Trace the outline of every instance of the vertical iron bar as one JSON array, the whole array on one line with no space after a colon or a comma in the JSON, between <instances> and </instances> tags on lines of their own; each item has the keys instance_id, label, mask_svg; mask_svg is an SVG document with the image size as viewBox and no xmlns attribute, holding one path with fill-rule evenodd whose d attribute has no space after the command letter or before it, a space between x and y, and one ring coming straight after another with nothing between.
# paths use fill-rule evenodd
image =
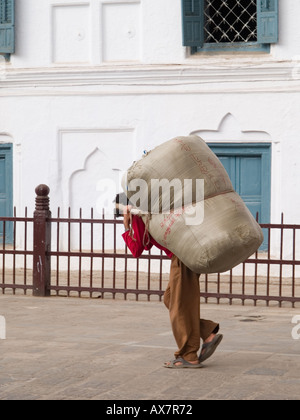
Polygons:
<instances>
[{"instance_id":1,"label":"vertical iron bar","mask_svg":"<svg viewBox=\"0 0 300 420\"><path fill-rule=\"evenodd\" d=\"M26 256L27 248L27 220L28 214L27 207L25 207L25 213L24 232L24 251L25 249L24 258L24 280L25 292L25 296L27 293L27 287L26 289L27 283L27 254Z\"/></svg>"},{"instance_id":2,"label":"vertical iron bar","mask_svg":"<svg viewBox=\"0 0 300 420\"><path fill-rule=\"evenodd\" d=\"M293 257L292 274L292 296L294 299L295 295L295 269L296 251L296 230L294 226L293 228ZM292 306L294 309L295 305L295 302L292 302Z\"/></svg>"},{"instance_id":3,"label":"vertical iron bar","mask_svg":"<svg viewBox=\"0 0 300 420\"><path fill-rule=\"evenodd\" d=\"M255 265L254 283L254 296L258 295L257 294L257 289L258 283L257 285L258 280L257 276L258 270L258 264L256 260ZM259 212L256 212L256 222L259 223ZM257 261L258 257L258 250L256 250L255 254L255 258ZM257 304L257 300L255 298L254 300L254 306L258 305Z\"/></svg>"},{"instance_id":4,"label":"vertical iron bar","mask_svg":"<svg viewBox=\"0 0 300 420\"><path fill-rule=\"evenodd\" d=\"M282 297L282 269L283 251L283 221L284 217L282 212L281 216L280 241L280 267L279 286L279 297ZM283 306L282 305L282 301L280 299L279 303L279 307Z\"/></svg>"},{"instance_id":5,"label":"vertical iron bar","mask_svg":"<svg viewBox=\"0 0 300 420\"><path fill-rule=\"evenodd\" d=\"M137 258L136 261L136 301L138 301L139 297L139 290L138 292L139 288L139 258Z\"/></svg>"},{"instance_id":6,"label":"vertical iron bar","mask_svg":"<svg viewBox=\"0 0 300 420\"><path fill-rule=\"evenodd\" d=\"M2 245L3 251L6 249L5 245L6 229L6 223L7 222L3 221L3 232ZM5 257L5 253L6 252L3 252L3 258L2 267L3 267L2 278L3 285L5 284L5 272L6 272L5 268L5 264L6 260ZM5 288L3 287L2 292L3 290L3 294L5 294Z\"/></svg>"},{"instance_id":7,"label":"vertical iron bar","mask_svg":"<svg viewBox=\"0 0 300 420\"><path fill-rule=\"evenodd\" d=\"M218 273L217 276L217 291L218 295L220 295L220 273ZM219 296L218 298L217 297L217 302L219 305L220 300Z\"/></svg>"},{"instance_id":8,"label":"vertical iron bar","mask_svg":"<svg viewBox=\"0 0 300 420\"><path fill-rule=\"evenodd\" d=\"M245 279L246 269L246 265L244 261L243 265L242 274L242 304L244 307L245 303Z\"/></svg>"},{"instance_id":9,"label":"vertical iron bar","mask_svg":"<svg viewBox=\"0 0 300 420\"><path fill-rule=\"evenodd\" d=\"M128 263L127 254L128 252L126 244L125 246L125 257L124 278L124 288L125 292L124 296L125 300L127 300L127 296L128 282Z\"/></svg>"},{"instance_id":10,"label":"vertical iron bar","mask_svg":"<svg viewBox=\"0 0 300 420\"><path fill-rule=\"evenodd\" d=\"M13 251L15 251L16 251L16 207L14 207L14 211L13 212L14 216L13 227ZM16 256L15 252L13 254L13 285L15 286L16 284ZM16 292L16 289L14 286L13 290L13 294L17 293Z\"/></svg>"},{"instance_id":11,"label":"vertical iron bar","mask_svg":"<svg viewBox=\"0 0 300 420\"><path fill-rule=\"evenodd\" d=\"M128 259L127 257L128 253L128 249L126 244L124 241L124 252L125 256L124 267L124 288L125 290L124 299L127 300L127 292L128 274ZM116 216L115 217L116 219Z\"/></svg>"},{"instance_id":12,"label":"vertical iron bar","mask_svg":"<svg viewBox=\"0 0 300 420\"><path fill-rule=\"evenodd\" d=\"M116 252L116 220L114 220L113 227L113 250L114 254L113 263L113 288L115 291L116 287L116 256L115 258ZM113 293L113 299L115 299L116 293Z\"/></svg>"},{"instance_id":13,"label":"vertical iron bar","mask_svg":"<svg viewBox=\"0 0 300 420\"><path fill-rule=\"evenodd\" d=\"M102 290L104 287L104 281L105 259L104 255L105 251L105 212L103 208L102 210L102 255L103 253L102 260L102 271L101 275L102 275L101 284ZM104 291L102 294L102 298L104 298Z\"/></svg>"},{"instance_id":14,"label":"vertical iron bar","mask_svg":"<svg viewBox=\"0 0 300 420\"><path fill-rule=\"evenodd\" d=\"M79 277L78 282L79 280L79 287L81 290L82 281L81 283L82 269L82 256L81 258L82 250L82 221L81 223L82 215L82 208L80 208L79 213L79 220L80 218L79 225L79 250L80 254L79 259L79 274L78 272ZM81 291L79 291L79 297L81 297Z\"/></svg>"},{"instance_id":15,"label":"vertical iron bar","mask_svg":"<svg viewBox=\"0 0 300 420\"><path fill-rule=\"evenodd\" d=\"M59 255L60 245L60 221L59 223L60 215L60 207L58 207L57 212L57 217L58 221L57 222L57 247L56 245L58 256L57 254L56 261L56 285L58 288L59 283L59 279L60 261ZM59 290L57 288L56 292L57 296L59 294Z\"/></svg>"},{"instance_id":16,"label":"vertical iron bar","mask_svg":"<svg viewBox=\"0 0 300 420\"><path fill-rule=\"evenodd\" d=\"M258 276L258 264L259 263L255 262L255 266L254 283L254 296L257 296ZM255 253L255 258L257 261L258 257L258 249ZM255 298L254 302L254 306L258 305L257 304L257 300Z\"/></svg>"},{"instance_id":17,"label":"vertical iron bar","mask_svg":"<svg viewBox=\"0 0 300 420\"><path fill-rule=\"evenodd\" d=\"M161 292L163 288L162 285L162 272L163 260L162 255L163 257L163 252L164 251L160 250L160 263L159 280L159 291ZM159 300L162 301L162 296L161 293L159 296Z\"/></svg>"},{"instance_id":18,"label":"vertical iron bar","mask_svg":"<svg viewBox=\"0 0 300 420\"><path fill-rule=\"evenodd\" d=\"M147 290L150 291L151 287L151 250L149 250L148 267L147 285ZM150 294L147 295L147 300L150 301Z\"/></svg>"},{"instance_id":19,"label":"vertical iron bar","mask_svg":"<svg viewBox=\"0 0 300 420\"><path fill-rule=\"evenodd\" d=\"M90 290L90 297L92 297L93 278L93 255L91 255L90 259L90 286L89 284ZM90 250L91 254L94 252L94 240L93 236L94 226L93 222L91 221L91 227L90 229L91 233L90 237L91 239ZM93 220L94 217L93 208L91 208L91 220Z\"/></svg>"},{"instance_id":20,"label":"vertical iron bar","mask_svg":"<svg viewBox=\"0 0 300 420\"><path fill-rule=\"evenodd\" d=\"M206 272L205 277L205 293L209 292L208 291L208 275ZM208 297L206 295L205 299L205 303L209 302L208 301Z\"/></svg>"},{"instance_id":21,"label":"vertical iron bar","mask_svg":"<svg viewBox=\"0 0 300 420\"><path fill-rule=\"evenodd\" d=\"M71 221L70 223L71 215L71 210L69 206L68 211L68 253L67 262L68 260L67 269L67 284L68 288L67 295L70 296L70 288L69 290L70 284L70 270L71 260L70 256L71 248Z\"/></svg>"},{"instance_id":22,"label":"vertical iron bar","mask_svg":"<svg viewBox=\"0 0 300 420\"><path fill-rule=\"evenodd\" d=\"M229 293L232 294L233 290L233 283L232 268L230 271L230 288ZM232 298L230 298L230 305L232 305Z\"/></svg>"},{"instance_id":23,"label":"vertical iron bar","mask_svg":"<svg viewBox=\"0 0 300 420\"><path fill-rule=\"evenodd\" d=\"M270 262L269 262L271 257L270 253L271 243L271 229L269 226L268 231L268 256L267 273L267 288L266 293L267 291L267 296L270 296ZM267 306L269 306L269 300L267 300Z\"/></svg>"}]
</instances>

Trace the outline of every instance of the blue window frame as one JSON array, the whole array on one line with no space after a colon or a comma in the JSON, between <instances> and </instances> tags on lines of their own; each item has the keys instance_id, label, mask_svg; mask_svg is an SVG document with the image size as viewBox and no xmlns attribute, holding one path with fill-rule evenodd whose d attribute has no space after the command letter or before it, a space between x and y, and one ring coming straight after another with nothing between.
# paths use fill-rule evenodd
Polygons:
<instances>
[{"instance_id":1,"label":"blue window frame","mask_svg":"<svg viewBox=\"0 0 300 420\"><path fill-rule=\"evenodd\" d=\"M242 143L237 144L229 143L224 144L214 143L208 143L209 146L218 157L227 171L235 190L241 197L254 217L258 214L258 221L261 223L270 223L271 182L271 144L267 143L244 144ZM268 243L267 241L268 237L265 231L264 233L265 238L260 250L266 250Z\"/></svg>"},{"instance_id":2,"label":"blue window frame","mask_svg":"<svg viewBox=\"0 0 300 420\"><path fill-rule=\"evenodd\" d=\"M269 51L270 44L278 42L278 0L182 0L183 43L183 45L192 47L192 52L203 51L218 51L225 50L236 51L240 50L255 51Z\"/></svg>"},{"instance_id":3,"label":"blue window frame","mask_svg":"<svg viewBox=\"0 0 300 420\"><path fill-rule=\"evenodd\" d=\"M13 180L12 157L12 144L0 144L0 217L12 217L13 213ZM12 222L5 223L5 243L12 243L13 231L13 226ZM0 244L3 240L4 230L4 223L0 221Z\"/></svg>"}]
</instances>

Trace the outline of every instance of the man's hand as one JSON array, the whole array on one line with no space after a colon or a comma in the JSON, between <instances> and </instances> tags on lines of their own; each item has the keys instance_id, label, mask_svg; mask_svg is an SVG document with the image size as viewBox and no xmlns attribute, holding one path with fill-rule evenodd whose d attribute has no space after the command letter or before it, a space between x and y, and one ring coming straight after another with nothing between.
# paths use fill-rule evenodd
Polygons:
<instances>
[{"instance_id":1,"label":"man's hand","mask_svg":"<svg viewBox=\"0 0 300 420\"><path fill-rule=\"evenodd\" d=\"M130 209L133 207L131 206L125 206L123 212L124 217L123 221L125 229L125 230L129 230L130 228Z\"/></svg>"}]
</instances>

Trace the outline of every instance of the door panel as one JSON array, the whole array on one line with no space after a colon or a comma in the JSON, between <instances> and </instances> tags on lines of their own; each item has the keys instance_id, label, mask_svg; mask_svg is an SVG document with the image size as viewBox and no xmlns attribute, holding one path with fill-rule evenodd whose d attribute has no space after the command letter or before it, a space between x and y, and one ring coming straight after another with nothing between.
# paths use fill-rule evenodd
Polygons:
<instances>
[{"instance_id":1,"label":"door panel","mask_svg":"<svg viewBox=\"0 0 300 420\"><path fill-rule=\"evenodd\" d=\"M235 175L236 179L236 190L241 197L244 201L251 212L254 218L256 218L257 212L260 216L262 210L261 206L262 198L262 186L261 163L261 156L253 156L249 157L241 156L236 156L231 158L236 160L237 171Z\"/></svg>"},{"instance_id":2,"label":"door panel","mask_svg":"<svg viewBox=\"0 0 300 420\"><path fill-rule=\"evenodd\" d=\"M254 156L252 157L235 157L238 168L238 173L239 183L238 187L240 195L246 196L261 196L261 156Z\"/></svg>"},{"instance_id":3,"label":"door panel","mask_svg":"<svg viewBox=\"0 0 300 420\"><path fill-rule=\"evenodd\" d=\"M218 155L219 158L222 164L226 170L231 180L235 179L235 161L231 158L233 157L229 156ZM233 183L233 185L235 189L235 185Z\"/></svg>"},{"instance_id":4,"label":"door panel","mask_svg":"<svg viewBox=\"0 0 300 420\"><path fill-rule=\"evenodd\" d=\"M12 215L13 202L12 185L12 144L0 144L0 217L11 217ZM6 235L5 242L8 243L12 242L12 223L10 222L5 224L5 231ZM4 223L0 221L0 242L4 241L3 240Z\"/></svg>"}]
</instances>

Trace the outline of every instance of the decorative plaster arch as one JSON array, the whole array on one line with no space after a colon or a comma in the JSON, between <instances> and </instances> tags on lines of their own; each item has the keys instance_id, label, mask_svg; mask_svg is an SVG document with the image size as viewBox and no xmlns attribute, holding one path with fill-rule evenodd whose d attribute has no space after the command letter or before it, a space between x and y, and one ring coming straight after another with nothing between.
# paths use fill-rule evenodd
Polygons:
<instances>
[{"instance_id":1,"label":"decorative plaster arch","mask_svg":"<svg viewBox=\"0 0 300 420\"><path fill-rule=\"evenodd\" d=\"M78 177L85 176L86 170L97 171L97 178L121 177L120 173L130 166L134 159L135 129L131 128L81 128L59 129L58 134L57 151L58 173L56 189L56 197L60 197L59 201L62 212L66 212L68 208L73 206L74 202L70 188L72 188L72 183ZM97 166L92 168L93 161ZM80 194L77 190L76 194Z\"/></svg>"},{"instance_id":2,"label":"decorative plaster arch","mask_svg":"<svg viewBox=\"0 0 300 420\"><path fill-rule=\"evenodd\" d=\"M207 142L245 142L249 143L260 142L271 142L271 137L268 133L264 131L252 130L242 130L241 125L237 119L233 114L229 112L222 118L216 130L212 129L200 129L192 131L190 134L195 134L201 137Z\"/></svg>"},{"instance_id":3,"label":"decorative plaster arch","mask_svg":"<svg viewBox=\"0 0 300 420\"><path fill-rule=\"evenodd\" d=\"M117 192L121 169L115 169L113 163L110 158L105 152L98 147L96 147L92 152L88 154L84 162L84 168L76 170L71 174L69 181L69 203L74 210L82 208L87 212L92 206L96 212L97 209L97 201L102 194L109 195L109 202L113 208L113 201Z\"/></svg>"}]
</instances>

